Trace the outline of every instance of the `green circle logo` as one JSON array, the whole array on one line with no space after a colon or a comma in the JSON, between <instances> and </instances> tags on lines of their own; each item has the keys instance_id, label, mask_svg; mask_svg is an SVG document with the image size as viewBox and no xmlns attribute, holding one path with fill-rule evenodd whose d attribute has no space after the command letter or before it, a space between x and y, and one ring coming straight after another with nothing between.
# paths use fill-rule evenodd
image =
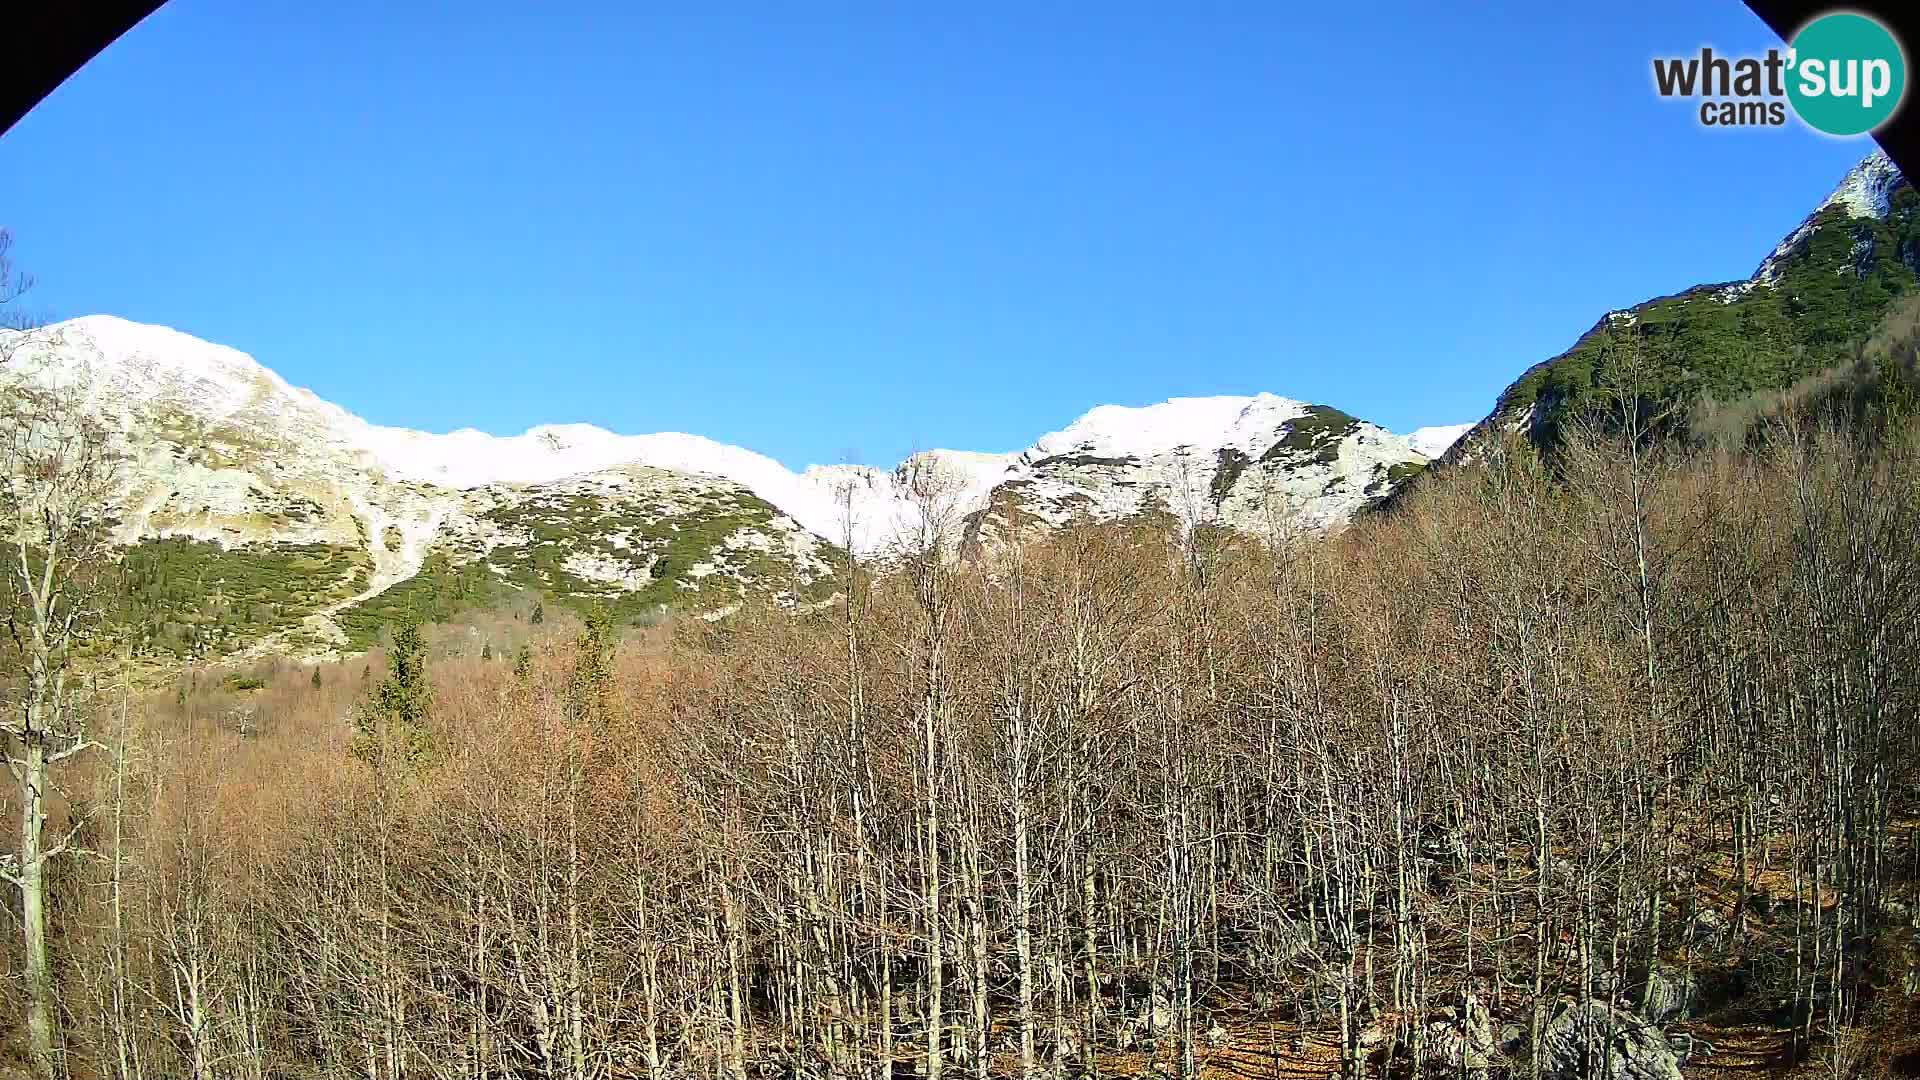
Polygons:
<instances>
[{"instance_id":1,"label":"green circle logo","mask_svg":"<svg viewBox=\"0 0 1920 1080\"><path fill-rule=\"evenodd\" d=\"M1850 136L1870 132L1886 121L1898 108L1905 92L1905 59L1899 43L1885 27L1870 17L1846 11L1818 17L1800 30L1791 43L1787 94L1796 112L1806 124L1829 135Z\"/></svg>"}]
</instances>

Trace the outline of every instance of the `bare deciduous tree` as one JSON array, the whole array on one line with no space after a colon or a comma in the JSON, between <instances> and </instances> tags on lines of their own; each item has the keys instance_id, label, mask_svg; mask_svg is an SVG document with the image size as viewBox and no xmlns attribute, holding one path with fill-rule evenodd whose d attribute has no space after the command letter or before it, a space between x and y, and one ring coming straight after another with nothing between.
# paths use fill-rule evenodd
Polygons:
<instances>
[{"instance_id":1,"label":"bare deciduous tree","mask_svg":"<svg viewBox=\"0 0 1920 1080\"><path fill-rule=\"evenodd\" d=\"M14 676L0 733L19 800L19 849L3 874L20 892L28 1011L27 1036L36 1076L54 1076L58 1040L53 974L49 955L48 862L72 849L74 831L47 837L54 765L91 748L75 665L84 644L101 628L102 581L112 564L112 501L117 492L119 462L108 435L86 410L84 371L74 371L60 386L9 384L0 395L0 529L4 529L8 674Z\"/></svg>"}]
</instances>

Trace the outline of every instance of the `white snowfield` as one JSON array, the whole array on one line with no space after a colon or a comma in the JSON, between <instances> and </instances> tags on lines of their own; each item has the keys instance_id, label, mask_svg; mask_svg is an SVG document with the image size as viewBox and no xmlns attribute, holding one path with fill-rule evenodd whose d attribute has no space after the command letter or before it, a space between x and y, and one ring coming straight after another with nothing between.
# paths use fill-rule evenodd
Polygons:
<instances>
[{"instance_id":1,"label":"white snowfield","mask_svg":"<svg viewBox=\"0 0 1920 1080\"><path fill-rule=\"evenodd\" d=\"M1475 425L1469 423L1422 427L1408 434L1407 439L1413 450L1431 459L1439 457Z\"/></svg>"},{"instance_id":2,"label":"white snowfield","mask_svg":"<svg viewBox=\"0 0 1920 1080\"><path fill-rule=\"evenodd\" d=\"M1232 396L1177 398L1144 407L1105 405L1094 408L1066 429L1041 437L1026 456L1036 459L1075 452L1109 456L1149 457L1183 448L1214 448L1256 442L1305 413L1308 404L1264 393L1250 397Z\"/></svg>"},{"instance_id":3,"label":"white snowfield","mask_svg":"<svg viewBox=\"0 0 1920 1080\"><path fill-rule=\"evenodd\" d=\"M956 518L982 510L1009 481L1028 480L1046 490L1066 483L1094 514L1139 510L1134 479L1105 472L1063 473L1060 457L1128 458L1163 490L1172 471L1195 474L1205 488L1225 449L1257 458L1310 409L1303 403L1275 396L1181 398L1143 407L1101 406L1017 454L929 450L890 469L856 465L815 465L796 473L767 455L688 433L621 435L590 424L541 425L519 435L499 436L469 428L442 434L375 425L287 381L242 352L169 329L98 314L46 327L15 374L56 383L84 364L101 405L132 430L167 415L201 429L197 436L177 431L160 440L175 445L199 437L271 448L247 467L256 473L335 485L371 518L399 527L411 555L426 547L451 511L422 516L392 509L397 487L430 502L429 490L541 485L630 465L718 477L743 485L819 537L872 553L921 527L920 494L937 488ZM1433 457L1464 426L1425 428L1408 437L1363 424L1353 449L1331 467L1356 485L1317 504L1314 494L1327 479L1316 474L1303 480L1293 500L1313 528L1335 524L1357 507L1363 479L1390 465ZM165 467L163 457L147 456L148 467Z\"/></svg>"}]
</instances>

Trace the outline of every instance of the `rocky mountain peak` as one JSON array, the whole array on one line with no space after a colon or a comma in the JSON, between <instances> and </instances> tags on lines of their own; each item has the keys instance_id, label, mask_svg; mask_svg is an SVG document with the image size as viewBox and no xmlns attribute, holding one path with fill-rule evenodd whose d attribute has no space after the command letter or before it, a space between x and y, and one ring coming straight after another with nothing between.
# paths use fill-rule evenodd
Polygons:
<instances>
[{"instance_id":1,"label":"rocky mountain peak","mask_svg":"<svg viewBox=\"0 0 1920 1080\"><path fill-rule=\"evenodd\" d=\"M1800 246L1812 232L1822 214L1832 208L1838 208L1851 218L1885 219L1891 211L1893 193L1906 182L1900 169L1883 150L1876 149L1850 170L1823 201L1763 260L1751 279L1755 283L1771 284L1778 280L1784 263Z\"/></svg>"}]
</instances>

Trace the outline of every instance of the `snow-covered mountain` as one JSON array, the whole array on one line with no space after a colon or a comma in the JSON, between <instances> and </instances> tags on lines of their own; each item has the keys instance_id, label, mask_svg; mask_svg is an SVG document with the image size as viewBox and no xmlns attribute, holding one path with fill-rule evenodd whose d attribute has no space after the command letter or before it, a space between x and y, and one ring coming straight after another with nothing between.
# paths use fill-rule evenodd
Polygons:
<instances>
[{"instance_id":1,"label":"snow-covered mountain","mask_svg":"<svg viewBox=\"0 0 1920 1080\"><path fill-rule=\"evenodd\" d=\"M717 608L754 592L797 603L831 591L838 544L869 554L937 528L949 544L992 545L1030 528L1156 512L1259 531L1333 528L1423 465L1451 428L1399 436L1330 408L1269 396L1178 399L1140 408L1103 406L1016 454L931 450L889 469L855 465L814 466L795 473L768 456L687 433L621 435L587 424L545 425L504 438L470 429L440 434L374 425L286 380L241 352L162 327L93 315L9 339L7 377L83 392L123 438L129 457L125 541L172 537L229 548L314 544L364 571L351 590L318 590L334 599L305 626L319 645L342 640L330 618L421 572L435 553L451 566L479 564L508 585L548 592Z\"/></svg>"},{"instance_id":2,"label":"snow-covered mountain","mask_svg":"<svg viewBox=\"0 0 1920 1080\"><path fill-rule=\"evenodd\" d=\"M1218 523L1257 533L1323 531L1340 525L1427 462L1407 439L1330 407L1264 394L1176 399L1145 407L1099 406L1063 430L1045 436L1013 458L996 484L963 510L969 547L1009 541L1032 529L1059 526L1080 516L1109 521L1152 512L1166 512L1184 524Z\"/></svg>"}]
</instances>

